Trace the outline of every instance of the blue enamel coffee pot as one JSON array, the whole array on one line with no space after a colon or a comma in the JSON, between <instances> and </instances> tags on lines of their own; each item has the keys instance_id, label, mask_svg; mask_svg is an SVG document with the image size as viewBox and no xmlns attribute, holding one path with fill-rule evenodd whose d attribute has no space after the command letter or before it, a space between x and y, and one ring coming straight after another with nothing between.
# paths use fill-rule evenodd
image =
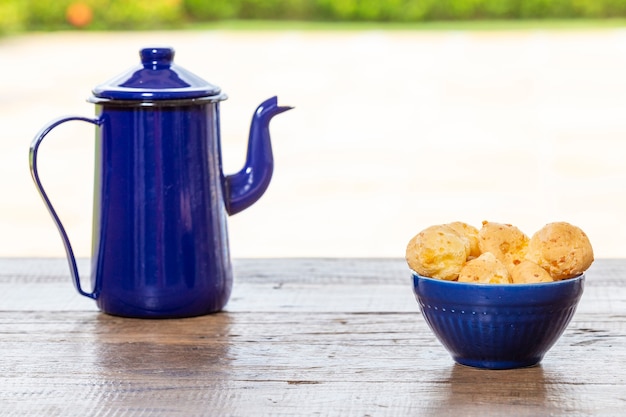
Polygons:
<instances>
[{"instance_id":1,"label":"blue enamel coffee pot","mask_svg":"<svg viewBox=\"0 0 626 417\"><path fill-rule=\"evenodd\" d=\"M96 106L96 118L71 116L58 119L45 126L33 140L30 150L30 167L35 184L62 237L75 287L79 293L94 300L103 312L127 317L160 318L197 316L220 311L229 299L233 280L227 229L227 216L242 211L257 201L268 187L273 171L273 160L269 129L270 120L276 115L292 108L278 106L276 96L259 105L253 115L245 164L239 172L227 176L223 175L220 142L219 103L227 98L221 89L173 63L174 50L170 48L147 48L140 51L141 65L95 88L89 101ZM93 233L90 291L82 288L76 262L68 236L41 183L37 167L39 145L53 128L68 121L83 121L96 125Z\"/></svg>"}]
</instances>

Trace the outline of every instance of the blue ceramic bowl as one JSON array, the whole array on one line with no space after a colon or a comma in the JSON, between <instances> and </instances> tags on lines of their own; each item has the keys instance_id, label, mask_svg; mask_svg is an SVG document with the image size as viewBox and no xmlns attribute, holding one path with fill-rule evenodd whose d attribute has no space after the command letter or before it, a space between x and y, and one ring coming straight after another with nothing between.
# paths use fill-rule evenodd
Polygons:
<instances>
[{"instance_id":1,"label":"blue ceramic bowl","mask_svg":"<svg viewBox=\"0 0 626 417\"><path fill-rule=\"evenodd\" d=\"M482 284L453 282L424 277L413 272L414 292L424 318L436 336L457 363L474 367L492 369L508 369L537 365L562 334L573 316L584 289L584 274L575 278L548 283L528 284Z\"/></svg>"}]
</instances>

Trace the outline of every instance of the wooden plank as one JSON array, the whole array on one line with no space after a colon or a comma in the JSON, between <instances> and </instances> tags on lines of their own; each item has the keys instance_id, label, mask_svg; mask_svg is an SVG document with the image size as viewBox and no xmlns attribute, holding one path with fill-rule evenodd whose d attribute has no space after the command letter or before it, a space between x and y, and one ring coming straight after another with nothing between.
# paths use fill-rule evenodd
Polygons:
<instances>
[{"instance_id":1,"label":"wooden plank","mask_svg":"<svg viewBox=\"0 0 626 417\"><path fill-rule=\"evenodd\" d=\"M91 301L74 294L63 262L56 260L0 260L0 416L312 416L448 416L530 416L543 415L564 416L621 415L626 407L626 348L626 295L623 284L626 261L601 260L593 266L581 305L567 331L539 366L517 370L487 371L456 365L427 328L417 309L402 260L237 260L236 292L225 313L180 320L145 320L120 318L98 313Z\"/></svg>"},{"instance_id":2,"label":"wooden plank","mask_svg":"<svg viewBox=\"0 0 626 417\"><path fill-rule=\"evenodd\" d=\"M298 415L352 415L383 414L446 415L449 409L465 410L463 415L499 415L506 409L508 415L532 415L542 409L562 415L586 415L598 410L613 411L624 405L624 372L607 374L607 369L626 360L626 351L617 349L610 358L598 357L591 361L580 361L582 351L597 352L622 344L626 328L596 321L594 332L574 327L564 337L539 367L508 371L483 371L455 365L426 329L424 323L407 314L368 315L360 314L277 314L225 313L193 319L157 321L133 320L86 313L62 312L2 315L2 369L0 401L4 410L26 415L40 415L42 404L60 411L60 415L198 415L230 414L249 415L285 414ZM467 405L478 414L468 414ZM219 407L204 410L206 404Z\"/></svg>"},{"instance_id":3,"label":"wooden plank","mask_svg":"<svg viewBox=\"0 0 626 417\"><path fill-rule=\"evenodd\" d=\"M231 311L341 311L418 312L412 291L412 282L404 260L398 259L363 260L359 259L245 259L234 261L235 279L233 294L226 310ZM0 258L0 309L28 311L33 310L56 311L75 310L97 311L94 302L78 295L73 289L66 261L59 259L45 259L29 260ZM588 272L586 290L578 310L587 311L604 307L610 302L611 312L626 313L626 273L619 268L620 260L603 260L597 261ZM79 263L81 270L88 272L88 262L82 258ZM603 299L602 303L592 302L598 298Z\"/></svg>"},{"instance_id":4,"label":"wooden plank","mask_svg":"<svg viewBox=\"0 0 626 417\"><path fill-rule=\"evenodd\" d=\"M607 360L580 363L575 347L588 340L584 331L570 332L539 367L510 371L482 371L455 365L425 330L423 324L403 315L385 315L375 321L366 315L281 315L223 314L187 320L155 321L130 320L85 313L62 313L46 315L31 313L29 318L9 317L13 331L3 331L3 363L11 361L13 368L3 366L0 399L4 411L12 410L21 415L40 415L42 404L68 415L182 415L264 415L271 414L312 415L366 415L377 410L385 414L446 415L450 409L465 410L464 415L498 415L506 409L508 415L534 415L540 410L567 415L585 415L614 406L611 398L619 398L624 386L623 376L606 377L606 366L626 360L623 350ZM594 351L617 341L605 337L594 343ZM606 332L625 331L607 326ZM292 408L306 399L300 410ZM34 328L38 330L38 338L32 338ZM204 409L206 403L219 408ZM478 414L469 414L468 405Z\"/></svg>"},{"instance_id":5,"label":"wooden plank","mask_svg":"<svg viewBox=\"0 0 626 417\"><path fill-rule=\"evenodd\" d=\"M286 258L282 259L233 259L235 281L251 283L283 283L354 284L375 283L404 285L410 277L410 272L404 260L399 258L362 259L358 258ZM0 284L15 282L25 283L34 282L65 282L71 286L70 276L67 261L59 258L0 258ZM626 283L626 273L623 259L597 259L586 273L588 282L598 285L606 285L613 286ZM85 279L89 272L89 259L78 259L77 263Z\"/></svg>"}]
</instances>

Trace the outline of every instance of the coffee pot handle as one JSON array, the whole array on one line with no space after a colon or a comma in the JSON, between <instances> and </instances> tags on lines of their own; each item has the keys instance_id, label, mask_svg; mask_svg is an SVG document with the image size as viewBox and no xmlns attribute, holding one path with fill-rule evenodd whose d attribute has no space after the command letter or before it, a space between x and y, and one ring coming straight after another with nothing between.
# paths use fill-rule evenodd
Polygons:
<instances>
[{"instance_id":1,"label":"coffee pot handle","mask_svg":"<svg viewBox=\"0 0 626 417\"><path fill-rule=\"evenodd\" d=\"M36 135L31 144L29 155L29 161L31 174L37 188L45 204L55 223L62 238L75 288L82 295L94 299L98 298L98 290L99 286L95 282L94 289L90 292L84 291L81 286L79 274L76 261L68 236L62 223L51 203L42 185L39 175L37 164L37 160L39 148L43 140L50 131L61 124L70 121L81 121L91 123L97 126L102 125L102 120L78 116L68 116L54 120L47 125Z\"/></svg>"}]
</instances>

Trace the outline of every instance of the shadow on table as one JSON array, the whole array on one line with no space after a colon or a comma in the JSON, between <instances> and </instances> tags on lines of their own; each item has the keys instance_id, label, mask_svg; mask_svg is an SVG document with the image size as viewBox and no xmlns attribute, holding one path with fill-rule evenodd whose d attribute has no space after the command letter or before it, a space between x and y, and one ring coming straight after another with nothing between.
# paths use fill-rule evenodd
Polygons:
<instances>
[{"instance_id":1,"label":"shadow on table","mask_svg":"<svg viewBox=\"0 0 626 417\"><path fill-rule=\"evenodd\" d=\"M163 320L128 319L101 314L98 318L96 327L95 360L101 372L99 376L106 381L124 381L131 384L137 377L144 388L165 386L170 387L175 381L181 383L203 379L210 375L217 379L222 374L227 375L230 361L228 336L232 318L226 312L201 317L181 319Z\"/></svg>"},{"instance_id":2,"label":"shadow on table","mask_svg":"<svg viewBox=\"0 0 626 417\"><path fill-rule=\"evenodd\" d=\"M442 371L440 393L433 402L427 405L430 415L458 415L471 416L504 415L529 416L561 414L570 408L572 395L563 388L569 386L557 375L546 372L541 365L532 367L508 370L484 370L456 364L449 369Z\"/></svg>"}]
</instances>

